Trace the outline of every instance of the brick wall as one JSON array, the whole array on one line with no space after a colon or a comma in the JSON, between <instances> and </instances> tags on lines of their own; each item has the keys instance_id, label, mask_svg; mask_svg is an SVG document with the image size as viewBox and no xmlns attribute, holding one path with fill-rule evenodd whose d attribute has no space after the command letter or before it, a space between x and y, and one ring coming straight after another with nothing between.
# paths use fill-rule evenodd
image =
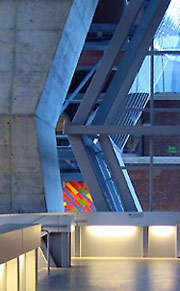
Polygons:
<instances>
[{"instance_id":1,"label":"brick wall","mask_svg":"<svg viewBox=\"0 0 180 291\"><path fill-rule=\"evenodd\" d=\"M158 211L180 211L180 170L167 170L155 169L154 172L154 199L153 210ZM149 170L138 170L134 171L130 170L129 173L131 179L140 200L142 204L143 210L146 211L149 209ZM169 165L168 164L169 168L174 165Z\"/></svg>"},{"instance_id":2,"label":"brick wall","mask_svg":"<svg viewBox=\"0 0 180 291\"><path fill-rule=\"evenodd\" d=\"M154 172L154 199L153 210L158 211L180 211L180 170L175 170L155 169ZM180 125L180 112L165 112L166 108L180 108L180 101L176 100L157 100L154 102L155 108L164 108L164 112L154 112L154 125ZM154 156L171 156L176 157L180 156L180 136L167 136L164 135L160 136L153 136L154 148ZM143 206L143 210L147 211L149 208L149 170L137 170L135 171L129 171L129 173L136 191ZM143 156L149 156L149 139L147 136L143 138ZM149 113L143 113L143 122L147 124L149 123ZM173 165L166 164L169 168L176 165ZM136 164L136 168L138 166L140 169L141 165ZM147 108L150 106L147 104Z\"/></svg>"},{"instance_id":3,"label":"brick wall","mask_svg":"<svg viewBox=\"0 0 180 291\"><path fill-rule=\"evenodd\" d=\"M160 101L156 101L154 102L155 108L164 108L164 112L155 112L154 115L154 125L180 125L180 109L179 112L167 112L166 113L165 108L180 108L180 101L178 100L164 100ZM160 136L155 136L153 137L154 147L154 155L157 156L180 156L180 135L178 136L167 136L164 135ZM146 137L143 137L143 155L148 156L149 154L149 139L146 135ZM144 113L143 116L143 122L147 124L149 123L149 113ZM149 104L147 104L147 108L149 108Z\"/></svg>"}]
</instances>

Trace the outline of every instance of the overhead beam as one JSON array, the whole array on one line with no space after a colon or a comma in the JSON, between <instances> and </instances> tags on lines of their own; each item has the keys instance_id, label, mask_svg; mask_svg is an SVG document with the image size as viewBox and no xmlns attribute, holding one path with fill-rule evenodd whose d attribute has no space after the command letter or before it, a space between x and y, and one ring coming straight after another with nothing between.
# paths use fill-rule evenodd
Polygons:
<instances>
[{"instance_id":1,"label":"overhead beam","mask_svg":"<svg viewBox=\"0 0 180 291\"><path fill-rule=\"evenodd\" d=\"M113 35L114 32L116 28L117 24L115 23L92 23L88 34L88 38L92 38L91 37L93 38L93 41L96 36L97 38L97 33L100 32L101 32L103 37L108 35L109 36Z\"/></svg>"},{"instance_id":2,"label":"overhead beam","mask_svg":"<svg viewBox=\"0 0 180 291\"><path fill-rule=\"evenodd\" d=\"M107 135L120 134L141 135L180 135L180 126L128 126L114 126L108 125L100 126L96 126L88 125L90 126L78 125L74 125L71 123L66 123L64 130L64 133L70 135L92 135L103 134Z\"/></svg>"},{"instance_id":3,"label":"overhead beam","mask_svg":"<svg viewBox=\"0 0 180 291\"><path fill-rule=\"evenodd\" d=\"M81 173L80 174L80 170L79 172L71 171L72 172L61 171L61 177L62 181L80 181L78 182L82 181L83 182L84 180Z\"/></svg>"},{"instance_id":4,"label":"overhead beam","mask_svg":"<svg viewBox=\"0 0 180 291\"><path fill-rule=\"evenodd\" d=\"M147 55L180 55L180 50L150 50L152 51L148 51Z\"/></svg>"},{"instance_id":5,"label":"overhead beam","mask_svg":"<svg viewBox=\"0 0 180 291\"><path fill-rule=\"evenodd\" d=\"M85 124L89 117L93 109L97 99L102 90L105 83L108 77L112 67L115 61L123 47L124 44L127 38L131 28L140 9L144 0L131 1L124 13L117 27L110 43L103 57L102 61L95 74L89 86L83 99L73 120L73 123L78 124Z\"/></svg>"},{"instance_id":6,"label":"overhead beam","mask_svg":"<svg viewBox=\"0 0 180 291\"><path fill-rule=\"evenodd\" d=\"M106 50L108 45L109 45L109 41L107 40L103 40L105 41L88 42L86 42L83 48L84 51L102 51Z\"/></svg>"},{"instance_id":7,"label":"overhead beam","mask_svg":"<svg viewBox=\"0 0 180 291\"><path fill-rule=\"evenodd\" d=\"M64 112L70 103L74 100L77 95L89 80L92 76L96 70L101 60L90 70L90 71L85 77L79 85L75 90L70 96L69 95L67 100L66 98L66 102L63 104L62 111L63 112Z\"/></svg>"},{"instance_id":8,"label":"overhead beam","mask_svg":"<svg viewBox=\"0 0 180 291\"><path fill-rule=\"evenodd\" d=\"M180 100L180 94L172 92L173 93L166 93L162 92L160 93L155 93L154 96L154 100ZM123 112L125 111L130 112L128 111L137 112L150 112L150 108L143 108L145 109L139 108L131 108L125 107L127 108L120 108L119 111ZM69 101L70 104L79 104L82 100L84 96L84 94L79 92L75 98L75 99ZM179 112L179 108L171 108L165 107L167 108L154 108L154 111L158 111L175 112ZM105 93L101 93L98 98L96 104L100 104L102 101L105 95ZM69 97L71 96L70 94Z\"/></svg>"},{"instance_id":9,"label":"overhead beam","mask_svg":"<svg viewBox=\"0 0 180 291\"><path fill-rule=\"evenodd\" d=\"M58 146L57 148L59 160L63 160L70 159L74 160L75 158L74 154L71 147L67 146Z\"/></svg>"}]
</instances>

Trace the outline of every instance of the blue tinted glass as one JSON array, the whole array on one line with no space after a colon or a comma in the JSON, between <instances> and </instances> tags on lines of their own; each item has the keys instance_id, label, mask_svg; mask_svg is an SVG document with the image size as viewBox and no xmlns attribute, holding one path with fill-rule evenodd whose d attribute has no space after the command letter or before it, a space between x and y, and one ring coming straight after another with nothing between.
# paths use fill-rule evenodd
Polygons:
<instances>
[{"instance_id":1,"label":"blue tinted glass","mask_svg":"<svg viewBox=\"0 0 180 291\"><path fill-rule=\"evenodd\" d=\"M180 48L180 34L179 36L180 30L180 1L178 0L172 0L168 8L160 25L155 35L154 42L154 48L158 50L179 50Z\"/></svg>"}]
</instances>

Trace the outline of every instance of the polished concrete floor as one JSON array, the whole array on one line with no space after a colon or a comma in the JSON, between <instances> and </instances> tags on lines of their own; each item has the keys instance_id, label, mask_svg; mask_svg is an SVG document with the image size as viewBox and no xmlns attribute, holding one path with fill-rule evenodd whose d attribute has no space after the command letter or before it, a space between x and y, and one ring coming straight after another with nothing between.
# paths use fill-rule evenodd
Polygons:
<instances>
[{"instance_id":1,"label":"polished concrete floor","mask_svg":"<svg viewBox=\"0 0 180 291\"><path fill-rule=\"evenodd\" d=\"M180 260L162 259L111 259L107 258L101 259L86 259L72 259L72 268L58 269L57 268L51 269L51 273L49 277L47 276L47 272L43 271L39 273L39 282L37 291L41 291L70 290L79 290L90 291L98 290L141 291L159 291L163 290L171 291L180 290Z\"/></svg>"}]
</instances>

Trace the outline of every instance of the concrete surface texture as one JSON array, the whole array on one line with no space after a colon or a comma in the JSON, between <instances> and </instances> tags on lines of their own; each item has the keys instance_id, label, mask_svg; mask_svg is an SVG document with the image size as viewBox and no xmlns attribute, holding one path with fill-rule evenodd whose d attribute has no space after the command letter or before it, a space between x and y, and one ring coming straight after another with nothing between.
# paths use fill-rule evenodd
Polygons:
<instances>
[{"instance_id":1,"label":"concrete surface texture","mask_svg":"<svg viewBox=\"0 0 180 291\"><path fill-rule=\"evenodd\" d=\"M70 83L80 54L97 4L97 0L88 1L84 0L5 0L0 2L0 131L0 213L37 212L59 212L63 211L63 200L61 190L61 184L56 146L55 129L64 99Z\"/></svg>"},{"instance_id":2,"label":"concrete surface texture","mask_svg":"<svg viewBox=\"0 0 180 291\"><path fill-rule=\"evenodd\" d=\"M180 290L180 261L176 259L172 260L166 259L113 259L109 258L97 259L73 259L73 263L71 268L61 268L51 269L51 275L47 277L47 271L43 271L39 273L39 283L36 291L77 290L83 290L91 291L98 290L126 291L124 290L133 291L175 291Z\"/></svg>"}]
</instances>

